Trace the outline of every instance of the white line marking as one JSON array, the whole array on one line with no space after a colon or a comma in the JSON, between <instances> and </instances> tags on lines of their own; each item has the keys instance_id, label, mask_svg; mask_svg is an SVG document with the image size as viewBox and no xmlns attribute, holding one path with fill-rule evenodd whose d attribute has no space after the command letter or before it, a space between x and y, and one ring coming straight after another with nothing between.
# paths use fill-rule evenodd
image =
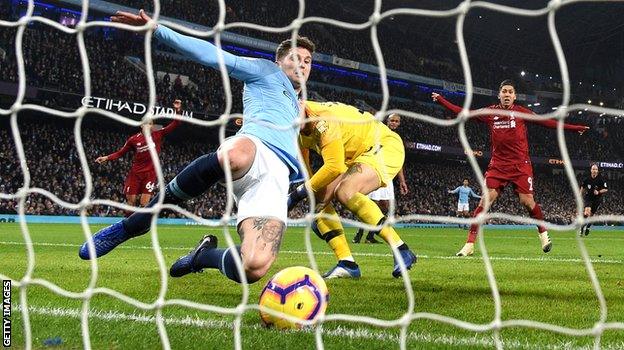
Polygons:
<instances>
[{"instance_id":1,"label":"white line marking","mask_svg":"<svg viewBox=\"0 0 624 350\"><path fill-rule=\"evenodd\" d=\"M528 261L561 262L578 263L584 260L580 258L569 258L563 257L559 258L551 257L541 257L537 258L529 257L521 257L490 256L490 260L495 261ZM419 259L461 260L482 260L482 257L458 257L451 255L448 256L418 255ZM34 246L78 247L82 245L65 243L58 243L36 242ZM354 252L353 256L372 257L392 257L392 253L358 253ZM145 246L121 245L115 249L133 250L153 250L152 246ZM606 259L591 259L591 263L612 264L624 264L624 260ZM191 251L192 247L161 247L162 250ZM305 251L295 251L283 250L279 254L288 254L301 255L308 253ZM25 245L25 242L4 241L0 241L0 245ZM335 255L331 252L314 252L315 255Z\"/></svg>"},{"instance_id":2,"label":"white line marking","mask_svg":"<svg viewBox=\"0 0 624 350\"><path fill-rule=\"evenodd\" d=\"M471 337L463 337L443 335L435 335L417 332L409 332L408 339L415 342L448 345L459 347L466 346L479 346L491 348L496 345L491 338L481 336L477 334ZM368 339L398 344L399 336L383 331L373 331L363 328L349 328L341 326L331 329L323 329L323 336L357 339ZM91 309L88 318L109 321L129 321L141 323L156 323L154 315L137 313L128 314L114 311ZM187 316L185 317L168 317L164 319L165 324L188 326L198 328L221 329L232 329L232 322ZM502 341L505 349L532 349L536 348L554 350L590 350L591 346L574 347L573 341L549 345L532 343L527 339L521 340L513 339ZM57 317L80 318L82 310L76 309L53 307L45 307L29 306L29 314ZM602 349L620 349L624 347L624 341L616 344L603 345ZM258 324L256 325L243 325L245 329L259 330L264 329ZM21 311L21 306L15 303L14 308L17 312ZM311 329L291 332L313 332Z\"/></svg>"}]
</instances>

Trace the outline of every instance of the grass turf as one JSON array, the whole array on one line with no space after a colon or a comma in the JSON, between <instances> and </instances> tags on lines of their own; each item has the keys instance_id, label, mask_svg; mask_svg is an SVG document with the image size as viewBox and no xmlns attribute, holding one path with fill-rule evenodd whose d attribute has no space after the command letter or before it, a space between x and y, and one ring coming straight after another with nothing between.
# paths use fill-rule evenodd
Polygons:
<instances>
[{"instance_id":1,"label":"grass turf","mask_svg":"<svg viewBox=\"0 0 624 350\"><path fill-rule=\"evenodd\" d=\"M580 254L577 239L573 232L553 232L554 249L550 254L542 254L535 230L487 230L485 237L501 298L503 320L524 319L581 329L591 329L600 318L599 302ZM471 258L457 258L453 256L465 240L465 230L450 229L400 229L401 236L421 257L409 274L415 298L415 312L433 313L477 324L488 324L494 319L495 307L480 251ZM329 314L349 314L387 320L399 320L409 309L409 301L402 280L390 277L393 260L387 245L350 244L364 276L359 280L328 280L330 292ZM96 294L90 301L89 335L93 349L149 349L162 347L154 317L156 312L143 310L106 294ZM90 264L78 258L77 251L84 238L80 225L30 224L29 229L34 244L35 260L33 278L44 279L70 292L82 292L91 279ZM160 274L149 234L128 242L98 261L99 273L96 286L109 288L145 303L153 303L158 297L161 286ZM46 348L45 341L59 336L62 342L55 348L83 348L80 314L83 301L60 296L46 287L34 284L26 288L33 348ZM210 349L233 348L235 340L234 316L176 306L166 306L163 310L169 340L173 349L204 348ZM607 322L624 322L623 252L624 238L622 231L594 231L584 239L608 307ZM242 301L243 288L213 270L168 281L165 299L181 299L233 309ZM494 347L493 333L468 331L439 321L416 319L408 327L407 348L446 349L481 349ZM386 349L399 347L400 327L383 328L360 322L330 321L323 325L324 349ZM280 331L261 328L257 310L248 310L242 316L241 339L243 348L260 349L315 349L315 333L308 331ZM590 336L576 337L522 327L511 327L500 331L505 348L533 349L538 348L566 349L592 347L594 338ZM20 281L27 270L27 256L23 237L18 224L0 225L1 274ZM207 230L221 237L220 230L202 227L160 226L158 232L167 269L181 255L186 253ZM308 264L302 229L290 228L284 238L279 258L269 272L269 276L287 266ZM24 348L23 318L20 310L20 291L13 288L13 348ZM312 237L312 243L319 269L323 272L336 263L325 242ZM603 348L624 348L624 330L607 330L601 338ZM255 304L266 278L249 287L249 302Z\"/></svg>"}]
</instances>

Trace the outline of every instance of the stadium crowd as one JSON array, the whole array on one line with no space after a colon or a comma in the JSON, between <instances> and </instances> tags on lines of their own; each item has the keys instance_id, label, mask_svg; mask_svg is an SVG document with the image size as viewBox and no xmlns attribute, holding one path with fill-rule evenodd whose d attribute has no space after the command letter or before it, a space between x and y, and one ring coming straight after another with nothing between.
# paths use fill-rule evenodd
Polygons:
<instances>
[{"instance_id":1,"label":"stadium crowd","mask_svg":"<svg viewBox=\"0 0 624 350\"><path fill-rule=\"evenodd\" d=\"M463 82L464 78L460 63L451 43L439 43L422 33L412 32L399 22L389 21L382 21L378 27L380 42L384 53L392 52L401 54L384 55L386 65L390 68L397 70L455 82ZM301 34L310 36L317 42L319 51L360 62L378 65L372 49L369 32L346 30L317 23L310 23L301 27ZM287 26L296 17L298 6L285 6L274 0L262 0L251 6L241 0L227 1L226 12L226 23L242 21L276 27ZM214 1L186 1L182 3L166 0L161 3L161 14L195 23L211 26L215 24L219 13L218 4ZM471 55L471 67L475 84L482 87L494 87L503 77L514 76L520 71L520 67L509 67L488 59L484 59L478 55ZM352 22L363 22L368 20L369 12L353 10L363 6L351 6L353 1L345 1L337 6L329 6L322 2L311 2L306 4L306 14L337 19ZM120 33L115 30L98 28L88 30L87 34L93 39L93 33L106 33L107 41L119 42L127 54L132 51L140 57L143 47L141 37L128 32ZM520 91L546 90L551 91L561 91L561 84L551 80L519 79ZM72 39L73 46L70 51L51 40L43 41L55 50L75 55L66 63L73 63L71 68L79 73L80 69L75 40L69 35L62 36ZM257 38L261 38L275 42L283 39L283 33L273 34L234 26L231 31ZM24 10L25 3L12 7L4 3L0 5L0 16L15 21ZM140 0L114 0L113 2L135 8L144 8L150 11L153 7L153 2ZM576 93L578 89L590 89L581 91L594 97L614 98L606 95L608 89L594 88L587 84L574 87ZM102 62L120 62L119 47L113 47L106 52L116 56L111 60L106 60L102 57ZM40 15L56 20L59 14L43 7ZM92 53L97 53L97 49L91 49L90 56L91 60L97 60L101 56ZM4 35L14 36L15 30L6 30ZM403 45L405 36L410 38L410 45ZM146 85L144 78L138 80L142 86ZM35 29L39 25L33 24L30 29ZM195 11L199 7L206 10ZM419 50L414 52L416 46Z\"/></svg>"},{"instance_id":2,"label":"stadium crowd","mask_svg":"<svg viewBox=\"0 0 624 350\"><path fill-rule=\"evenodd\" d=\"M72 124L65 121L45 120L23 119L19 125L30 176L29 188L38 187L49 191L65 202L79 203L85 195L85 178L78 156ZM456 198L447 194L447 190L455 188L467 177L476 191L481 192L471 169L465 162L431 162L410 154L403 169L411 192L405 196L397 196L397 215L401 216L415 214L454 215L456 207ZM108 154L121 147L127 137L139 129L118 126L98 127L95 121L87 122L82 131L82 138L90 172L93 179L93 192L90 199L107 199L124 203L122 191L123 183L130 166L131 156L127 155L117 160L100 165L93 162L98 156ZM575 208L574 198L564 174L553 174L552 169L540 170L536 169L535 184L537 200L542 204L547 221L561 223L569 222L574 216ZM189 136L189 129L182 127L167 138L161 154L164 177L166 182L196 157L217 147L215 143L204 141L217 139L214 132L206 130L203 136ZM5 124L0 130L0 193L16 193L24 181L10 129ZM225 209L225 187L217 186L201 196L182 205L187 210L207 218L219 218ZM58 205L44 195L30 193L25 204L26 213L40 215L77 215L77 212ZM607 195L601 212L605 214L624 214L624 205L619 195L624 189L620 181L610 181L611 192ZM525 211L516 201L512 192L501 197L494 207L497 212L525 215ZM113 207L99 205L87 209L90 216L123 216L123 211ZM0 213L15 213L17 209L17 200L0 200ZM301 204L291 213L293 217L301 217L308 208ZM167 212L166 217L180 217L177 213ZM346 211L341 211L341 215L349 217Z\"/></svg>"},{"instance_id":3,"label":"stadium crowd","mask_svg":"<svg viewBox=\"0 0 624 350\"><path fill-rule=\"evenodd\" d=\"M51 107L73 109L80 105L80 98L83 94L82 69L76 43L72 36L46 26L34 24L25 32L24 53L28 85L42 88L38 103ZM121 31L106 34L101 28L88 31L86 37L87 49L91 71L92 95L128 101L147 101L148 95L147 80L144 73L123 57L141 57L142 42L133 34ZM186 109L209 115L220 115L225 109L225 97L219 73L195 63L177 60L170 52L157 50L153 56L155 71L171 72L156 79L157 105L167 106L176 98L182 99ZM568 120L588 125L593 128L583 136L572 133L565 133L571 158L609 161L622 159L621 128L610 128L592 114L585 113L581 115L573 114ZM312 88L321 98L353 104L363 103L366 109L375 109L382 105L377 80L353 75L335 74L331 71L318 69L312 73L311 82L329 84ZM413 92L403 85L397 85L391 90L394 98L390 100L389 108L397 108L445 119L454 117L431 102L429 96L432 90L421 87L413 86ZM461 147L456 128L441 127L405 118L403 129L404 140L424 143ZM532 125L528 128L533 156L559 157L560 153L555 131ZM489 143L487 131L476 123L467 123L467 135L473 149L487 150ZM0 70L3 81L17 82L17 69L14 51L9 50ZM237 80L231 80L233 103L232 113L242 112L241 98L242 86ZM14 46L15 29L0 30L0 46ZM481 97L472 105L485 106L493 101ZM463 103L463 95L451 95L451 100L458 104ZM193 84L181 84L180 75L189 77ZM610 124L614 121L621 123L621 119L606 118ZM137 45L128 45L129 40Z\"/></svg>"}]
</instances>

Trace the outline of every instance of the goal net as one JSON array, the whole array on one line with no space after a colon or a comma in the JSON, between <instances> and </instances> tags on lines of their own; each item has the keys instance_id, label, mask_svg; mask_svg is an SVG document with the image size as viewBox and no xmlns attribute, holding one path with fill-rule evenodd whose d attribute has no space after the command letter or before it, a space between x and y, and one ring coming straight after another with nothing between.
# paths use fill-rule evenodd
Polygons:
<instances>
[{"instance_id":1,"label":"goal net","mask_svg":"<svg viewBox=\"0 0 624 350\"><path fill-rule=\"evenodd\" d=\"M14 332L23 332L23 344L12 344L27 349L40 347L41 339L34 338L30 315L41 312L42 308L29 302L29 292L41 287L61 296L79 301L82 307L70 315L80 319L83 348L92 348L92 319L122 320L155 324L163 349L176 348L171 332L180 332L183 326L232 328L234 344L218 344L213 346L242 349L244 336L256 336L245 331L244 315L258 309L257 297L246 283L242 284L240 302L235 308L167 297L171 284L157 218L164 209L193 220L199 225L220 228L228 246L233 247L239 240L230 232L234 208L231 175L226 178L227 199L220 220L209 220L195 212L176 205L163 204L162 197L153 208L140 209L106 198L97 198L91 171L92 163L84 146L83 123L88 113L136 128L144 121L158 118L157 83L159 76L153 66L153 31L159 23L181 33L213 41L219 47L228 47L228 30L239 29L261 37L265 33L280 33L296 38L304 25L322 25L347 31L368 31L378 69L381 106L375 115L380 120L394 113L437 127L454 129L483 192L487 191L481 169L467 135L467 122L472 118L492 112L487 110L469 111L475 91L464 35L464 21L470 11L479 8L515 16L546 17L550 36L560 70L563 91L561 105L549 114L515 116L530 119L558 119L556 135L566 176L577 208L573 222L568 224L541 222L522 216L488 210L472 219L426 214L395 215L397 205L392 199L386 225L414 222L469 224L484 224L493 219L522 224L541 224L551 232L576 231L582 224L608 221L621 222L622 216L603 215L587 219L583 217L583 202L566 143L563 123L573 112L586 111L609 115L621 115L623 111L590 104L570 104L571 85L565 55L558 37L555 18L560 9L577 1L553 0L542 8L529 10L480 1L466 1L449 10L398 8L382 11L382 0L376 0L366 22L358 23L324 17L306 16L306 0L288 2L288 6L298 6L297 16L282 27L272 27L246 22L225 23L226 16L232 16L232 9L222 0L217 1L218 20L210 30L198 29L160 15L161 3L157 0L153 4L152 21L142 27L133 27L107 21L88 20L94 6L105 6L111 3L83 1L71 27L35 13L35 1L28 0L25 11L17 21L0 19L0 27L15 30L14 46L18 77L16 98L8 109L0 109L1 118L8 119L23 185L14 191L0 191L0 201L15 201L27 259L24 275L8 275L0 266L0 279L12 281L21 324L14 326ZM27 220L28 198L33 195L44 196L55 204L76 212L86 240L93 234L88 217L93 207L106 206L122 210L136 210L153 213L150 235L151 246L160 276L157 297L150 302L145 302L114 289L102 287L98 282L106 272L101 260L90 260L90 280L83 290L76 292L36 276L34 272L37 259ZM432 342L439 346L465 346L507 348L530 348L530 343L504 340L505 329L525 328L573 337L592 337L594 349L601 348L603 335L608 332L624 330L621 314L614 320L608 312L607 302L592 259L583 239L575 235L583 264L599 305L598 317L591 327L577 328L531 319L510 319L505 317L501 293L481 225L478 244L489 287L489 298L493 305L492 318L486 322L477 322L439 313L417 300L415 289L428 281L414 278L424 266L416 266L409 274L402 265L402 283L407 304L402 316L391 320L379 318L374 314L358 315L332 312L331 302L327 313L312 330L316 349L326 348L326 337L339 336L373 338L406 349L413 340ZM391 52L382 52L378 35L379 24L396 16L454 18L457 42L465 84L465 96L462 112L453 120L403 109L390 109L391 91L385 62ZM94 68L90 63L86 41L88 30L112 28L144 34L143 62L147 87L147 104L141 121L93 105L92 78ZM28 83L23 42L30 23L37 23L72 36L78 44L84 94L80 100L89 102L70 112L28 102ZM73 135L84 183L84 193L78 202L71 202L46 189L32 185L29 163L23 144L23 132L18 124L19 115L27 111L53 115L73 122ZM219 143L225 139L228 126L241 115L232 112L240 97L232 94L229 78L221 57L220 71L225 109L218 119L187 118L184 122L195 126L219 128ZM419 322L430 322L434 325L442 324L466 331L492 335L489 340L430 337L426 334L410 332L410 327ZM149 317L114 312L102 313L91 309L91 299L102 295L115 298L133 308L152 313ZM163 315L163 309L176 305L193 311L232 316L231 322L188 319L169 319ZM300 262L318 270L310 224L316 213L310 211L302 218L293 218L288 224L305 226L305 257ZM361 330L335 327L342 322L384 329L399 329L397 337L366 333ZM157 173L158 188L164 188L168 179L153 145L148 149ZM349 293L340 289L357 288L358 280L352 285L329 285L330 294ZM302 95L314 98L323 87L307 87ZM357 62L336 58L337 66L356 68ZM194 288L210 288L226 279L212 279ZM67 312L57 309L45 311L52 317L67 317ZM345 224L373 229L355 220L343 218ZM166 118L175 118L171 113L163 113ZM567 348L565 343L551 348ZM385 298L384 292L380 290L378 298ZM197 239L189 237L189 246ZM416 252L420 243L413 242ZM252 327L253 333L262 331ZM258 8L268 16L267 10ZM41 74L54 74L44 70Z\"/></svg>"}]
</instances>

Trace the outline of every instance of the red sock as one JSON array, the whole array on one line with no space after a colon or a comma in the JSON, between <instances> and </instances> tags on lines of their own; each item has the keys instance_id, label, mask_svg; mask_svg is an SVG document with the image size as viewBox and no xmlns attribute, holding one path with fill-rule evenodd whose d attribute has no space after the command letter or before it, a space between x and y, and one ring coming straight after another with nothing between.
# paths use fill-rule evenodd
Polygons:
<instances>
[{"instance_id":1,"label":"red sock","mask_svg":"<svg viewBox=\"0 0 624 350\"><path fill-rule=\"evenodd\" d=\"M478 232L479 225L477 224L472 224L470 227L467 239L467 243L474 243L476 239ZM483 212L483 208L482 206L478 206L475 210L472 216L472 217L476 217L482 210Z\"/></svg>"},{"instance_id":2,"label":"red sock","mask_svg":"<svg viewBox=\"0 0 624 350\"><path fill-rule=\"evenodd\" d=\"M533 209L529 211L530 217L535 219L538 220L544 220L544 217L540 207L539 203L536 203ZM546 231L545 227L541 225L537 225L538 231L540 233L542 233Z\"/></svg>"}]
</instances>

